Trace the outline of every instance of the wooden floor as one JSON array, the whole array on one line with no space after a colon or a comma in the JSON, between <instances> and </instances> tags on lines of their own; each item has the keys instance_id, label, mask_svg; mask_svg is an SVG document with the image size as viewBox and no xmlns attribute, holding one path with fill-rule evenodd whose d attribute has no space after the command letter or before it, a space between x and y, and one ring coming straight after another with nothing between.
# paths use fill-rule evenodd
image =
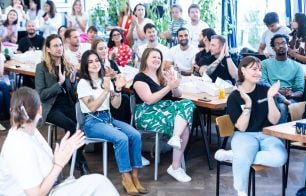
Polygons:
<instances>
[{"instance_id":1,"label":"wooden floor","mask_svg":"<svg viewBox=\"0 0 306 196\"><path fill-rule=\"evenodd\" d=\"M169 152L161 155L161 161L159 167L159 177L158 181L153 181L154 164L153 166L154 158L153 160L147 152L142 154L151 161L151 165L143 168L140 172L140 179L150 190L149 196L212 196L216 194L215 190L216 180L216 169L210 170L208 169L207 160L203 153L203 144L201 140L197 140L192 144L190 152L188 153L186 162L187 168L187 173L192 177L192 181L188 183L179 183L166 173L166 170L170 164L172 152ZM272 168L256 173L256 195L261 196L281 196L281 168ZM286 191L286 195L291 196L295 195L297 190L303 186L303 162L305 155L305 151L292 150L290 161L290 170L288 183L288 187ZM121 195L126 195L123 190L121 183L121 177L114 159L114 153L111 145L109 145L108 160L108 176L115 186ZM229 196L237 195L233 188L232 174L231 167L226 166L222 166L221 173L220 195ZM96 152L89 153L85 153L91 172L96 173L102 173L101 152L100 147L96 146ZM1 147L8 131L0 132L0 145ZM45 138L47 134L47 128L43 126L40 129ZM211 147L214 153L217 147L213 144L217 142L213 139ZM8 122L0 122L2 124L7 128L9 128ZM67 165L64 172L67 177L69 168ZM59 139L63 132L59 128ZM76 170L75 176L79 175ZM214 166L216 165L214 161Z\"/></svg>"}]
</instances>

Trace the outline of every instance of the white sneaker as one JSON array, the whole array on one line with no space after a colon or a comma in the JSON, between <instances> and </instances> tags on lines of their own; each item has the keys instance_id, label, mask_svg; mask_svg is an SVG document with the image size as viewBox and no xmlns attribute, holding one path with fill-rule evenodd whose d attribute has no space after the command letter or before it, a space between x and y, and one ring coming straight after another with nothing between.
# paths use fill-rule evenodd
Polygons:
<instances>
[{"instance_id":1,"label":"white sneaker","mask_svg":"<svg viewBox=\"0 0 306 196\"><path fill-rule=\"evenodd\" d=\"M175 170L172 167L172 165L170 165L167 170L167 173L177 180L177 181L182 182L187 182L191 181L191 177L186 174L184 170L185 169L179 168Z\"/></svg>"},{"instance_id":2,"label":"white sneaker","mask_svg":"<svg viewBox=\"0 0 306 196\"><path fill-rule=\"evenodd\" d=\"M247 193L243 191L238 191L237 194L238 192L238 196L247 196Z\"/></svg>"},{"instance_id":3,"label":"white sneaker","mask_svg":"<svg viewBox=\"0 0 306 196\"><path fill-rule=\"evenodd\" d=\"M142 164L142 166L146 166L150 165L150 161L145 158L146 157L141 156Z\"/></svg>"},{"instance_id":4,"label":"white sneaker","mask_svg":"<svg viewBox=\"0 0 306 196\"><path fill-rule=\"evenodd\" d=\"M167 143L174 148L180 149L181 147L181 139L180 138L176 136L172 136Z\"/></svg>"},{"instance_id":5,"label":"white sneaker","mask_svg":"<svg viewBox=\"0 0 306 196\"><path fill-rule=\"evenodd\" d=\"M233 154L232 150L228 150L220 149L216 151L214 158L219 161L232 161L233 159Z\"/></svg>"}]
</instances>

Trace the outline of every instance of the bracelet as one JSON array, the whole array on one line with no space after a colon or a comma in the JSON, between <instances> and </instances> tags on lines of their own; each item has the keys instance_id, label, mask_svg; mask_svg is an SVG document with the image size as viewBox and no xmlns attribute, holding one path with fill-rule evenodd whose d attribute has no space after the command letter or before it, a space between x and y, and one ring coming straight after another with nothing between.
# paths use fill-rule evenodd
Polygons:
<instances>
[{"instance_id":1,"label":"bracelet","mask_svg":"<svg viewBox=\"0 0 306 196\"><path fill-rule=\"evenodd\" d=\"M251 110L253 108L249 107L244 107L244 110Z\"/></svg>"},{"instance_id":2,"label":"bracelet","mask_svg":"<svg viewBox=\"0 0 306 196\"><path fill-rule=\"evenodd\" d=\"M60 167L62 169L65 167L59 164L54 161L53 164L56 166Z\"/></svg>"}]
</instances>

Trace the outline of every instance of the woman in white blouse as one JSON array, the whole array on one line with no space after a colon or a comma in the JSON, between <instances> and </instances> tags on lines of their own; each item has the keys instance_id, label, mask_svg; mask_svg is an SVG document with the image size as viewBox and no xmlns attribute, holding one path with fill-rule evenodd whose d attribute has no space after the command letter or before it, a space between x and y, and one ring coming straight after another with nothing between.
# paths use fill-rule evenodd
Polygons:
<instances>
[{"instance_id":1,"label":"woman in white blouse","mask_svg":"<svg viewBox=\"0 0 306 196\"><path fill-rule=\"evenodd\" d=\"M40 19L40 25L39 30L43 32L43 36L46 38L47 37L51 34L57 34L58 27L62 25L62 19L60 14L56 12L56 7L53 1L46 1L43 8L44 12L44 13Z\"/></svg>"},{"instance_id":2,"label":"woman in white blouse","mask_svg":"<svg viewBox=\"0 0 306 196\"><path fill-rule=\"evenodd\" d=\"M73 28L77 30L78 32L82 33L86 33L85 31L87 24L87 19L88 21L86 14L85 15L82 11L82 5L80 0L75 0L72 6L72 12L71 14L66 16L68 23L68 28Z\"/></svg>"}]
</instances>

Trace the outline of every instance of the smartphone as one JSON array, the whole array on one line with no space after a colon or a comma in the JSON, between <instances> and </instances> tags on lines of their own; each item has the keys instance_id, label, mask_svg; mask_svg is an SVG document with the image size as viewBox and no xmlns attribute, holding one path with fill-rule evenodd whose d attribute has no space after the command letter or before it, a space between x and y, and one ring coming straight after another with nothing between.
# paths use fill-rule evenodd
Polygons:
<instances>
[{"instance_id":1,"label":"smartphone","mask_svg":"<svg viewBox=\"0 0 306 196\"><path fill-rule=\"evenodd\" d=\"M211 102L212 100L205 97L203 98L197 99L200 101L207 102Z\"/></svg>"},{"instance_id":2,"label":"smartphone","mask_svg":"<svg viewBox=\"0 0 306 196\"><path fill-rule=\"evenodd\" d=\"M43 19L47 14L46 12L42 15Z\"/></svg>"}]
</instances>

